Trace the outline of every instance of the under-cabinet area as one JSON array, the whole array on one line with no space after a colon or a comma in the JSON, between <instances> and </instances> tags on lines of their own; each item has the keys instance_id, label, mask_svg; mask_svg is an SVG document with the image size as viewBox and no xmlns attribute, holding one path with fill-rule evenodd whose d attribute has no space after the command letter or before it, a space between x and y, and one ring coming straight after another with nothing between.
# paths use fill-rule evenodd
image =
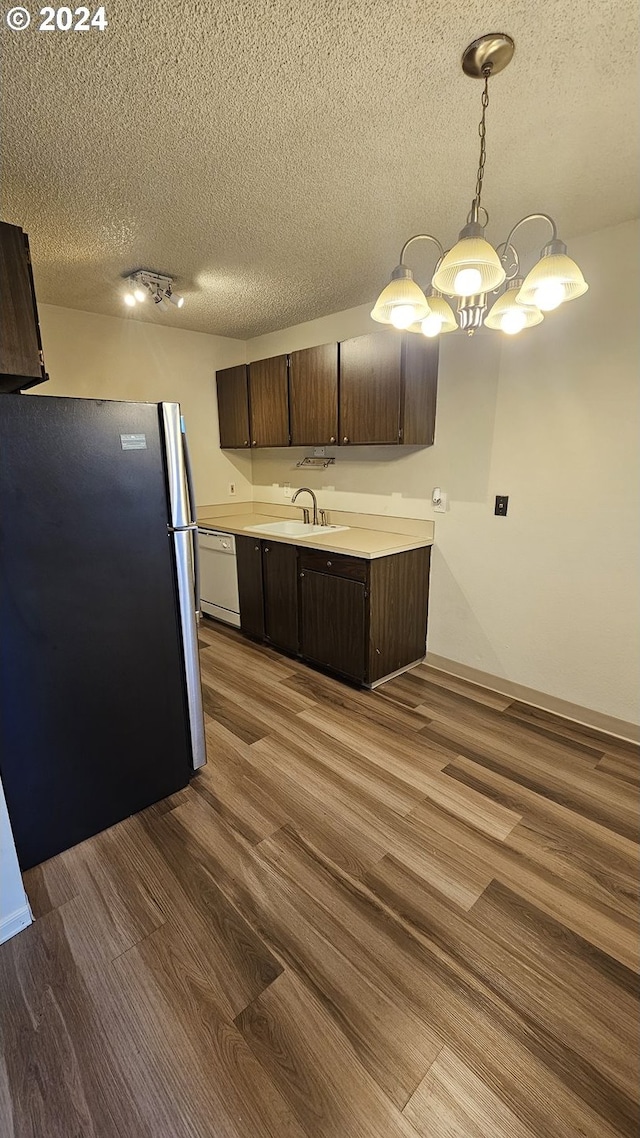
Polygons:
<instances>
[{"instance_id":1,"label":"under-cabinet area","mask_svg":"<svg viewBox=\"0 0 640 1138\"><path fill-rule=\"evenodd\" d=\"M237 534L236 544L241 630L248 635L363 686L371 686L424 657L426 644L430 551L428 546L370 559Z\"/></svg>"},{"instance_id":2,"label":"under-cabinet area","mask_svg":"<svg viewBox=\"0 0 640 1138\"><path fill-rule=\"evenodd\" d=\"M403 445L430 446L434 443L438 361L438 343L421 337L385 332L378 332L337 343L321 345L217 371L216 377L221 448L228 449L298 446Z\"/></svg>"}]
</instances>

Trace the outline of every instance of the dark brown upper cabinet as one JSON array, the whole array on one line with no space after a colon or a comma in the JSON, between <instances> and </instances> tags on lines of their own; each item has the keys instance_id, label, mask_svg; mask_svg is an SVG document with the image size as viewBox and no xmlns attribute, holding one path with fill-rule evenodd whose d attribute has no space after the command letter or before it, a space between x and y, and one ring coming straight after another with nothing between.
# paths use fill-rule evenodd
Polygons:
<instances>
[{"instance_id":1,"label":"dark brown upper cabinet","mask_svg":"<svg viewBox=\"0 0 640 1138\"><path fill-rule=\"evenodd\" d=\"M0 391L16 392L48 380L44 365L36 301L27 234L19 227L0 221Z\"/></svg>"},{"instance_id":2,"label":"dark brown upper cabinet","mask_svg":"<svg viewBox=\"0 0 640 1138\"><path fill-rule=\"evenodd\" d=\"M439 340L426 338L422 335L408 334L404 337L402 367L403 383L401 417L401 436L399 440L400 444L430 446L434 443L439 350Z\"/></svg>"},{"instance_id":3,"label":"dark brown upper cabinet","mask_svg":"<svg viewBox=\"0 0 640 1138\"><path fill-rule=\"evenodd\" d=\"M336 445L338 434L338 344L332 343L291 353L289 377L291 431L291 442L293 446L312 445Z\"/></svg>"},{"instance_id":4,"label":"dark brown upper cabinet","mask_svg":"<svg viewBox=\"0 0 640 1138\"><path fill-rule=\"evenodd\" d=\"M379 332L334 344L323 345L264 360L218 372L218 397L221 447L263 447L347 445L396 445L431 446L434 440L438 365L438 341L409 333Z\"/></svg>"},{"instance_id":5,"label":"dark brown upper cabinet","mask_svg":"<svg viewBox=\"0 0 640 1138\"><path fill-rule=\"evenodd\" d=\"M242 448L250 446L249 404L247 366L241 365L217 371L217 391L220 437L220 447L225 448Z\"/></svg>"},{"instance_id":6,"label":"dark brown upper cabinet","mask_svg":"<svg viewBox=\"0 0 640 1138\"><path fill-rule=\"evenodd\" d=\"M251 446L256 447L280 447L289 445L288 355L281 356L253 362L249 366L249 397L251 432Z\"/></svg>"},{"instance_id":7,"label":"dark brown upper cabinet","mask_svg":"<svg viewBox=\"0 0 640 1138\"><path fill-rule=\"evenodd\" d=\"M375 444L432 445L434 439L438 360L438 343L418 335L381 332L345 341L340 344L340 445Z\"/></svg>"},{"instance_id":8,"label":"dark brown upper cabinet","mask_svg":"<svg viewBox=\"0 0 640 1138\"><path fill-rule=\"evenodd\" d=\"M399 442L402 365L402 337L381 332L344 341L340 345L340 441L342 445L365 444L390 444Z\"/></svg>"}]
</instances>

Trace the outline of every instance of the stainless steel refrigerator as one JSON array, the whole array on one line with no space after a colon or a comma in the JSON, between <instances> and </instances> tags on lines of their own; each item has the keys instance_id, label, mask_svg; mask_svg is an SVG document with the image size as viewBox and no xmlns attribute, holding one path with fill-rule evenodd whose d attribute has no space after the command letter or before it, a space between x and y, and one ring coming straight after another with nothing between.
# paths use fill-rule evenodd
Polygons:
<instances>
[{"instance_id":1,"label":"stainless steel refrigerator","mask_svg":"<svg viewBox=\"0 0 640 1138\"><path fill-rule=\"evenodd\" d=\"M187 785L192 772L206 761L197 641L198 579L195 513L185 436L178 403L151 404L10 394L0 395L0 772L21 867L27 869Z\"/></svg>"}]
</instances>

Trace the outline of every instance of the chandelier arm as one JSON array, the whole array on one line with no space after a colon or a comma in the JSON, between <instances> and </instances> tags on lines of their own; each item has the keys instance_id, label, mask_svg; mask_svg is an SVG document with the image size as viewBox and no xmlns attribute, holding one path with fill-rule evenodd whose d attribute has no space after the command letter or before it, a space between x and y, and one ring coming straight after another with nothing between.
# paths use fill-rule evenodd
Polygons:
<instances>
[{"instance_id":1,"label":"chandelier arm","mask_svg":"<svg viewBox=\"0 0 640 1138\"><path fill-rule=\"evenodd\" d=\"M509 242L505 242L496 246L496 250L505 269L506 273L506 280L511 280L518 276L520 269L520 261L518 253L514 245ZM510 254L512 258L512 263L508 264L508 258Z\"/></svg>"},{"instance_id":2,"label":"chandelier arm","mask_svg":"<svg viewBox=\"0 0 640 1138\"><path fill-rule=\"evenodd\" d=\"M403 246L401 251L399 263L400 266L404 265L404 259L406 250L414 241L421 240L428 240L432 242L437 246L440 256L440 260L444 255L444 251L440 242L434 236L427 234L416 234L408 239Z\"/></svg>"},{"instance_id":3,"label":"chandelier arm","mask_svg":"<svg viewBox=\"0 0 640 1138\"><path fill-rule=\"evenodd\" d=\"M545 221L551 226L552 232L551 241L557 240L557 229L555 221L548 215L544 213L532 213L519 220L513 227L509 234L507 239L504 243L505 248L512 244L512 239L517 229L528 221L540 219Z\"/></svg>"}]
</instances>

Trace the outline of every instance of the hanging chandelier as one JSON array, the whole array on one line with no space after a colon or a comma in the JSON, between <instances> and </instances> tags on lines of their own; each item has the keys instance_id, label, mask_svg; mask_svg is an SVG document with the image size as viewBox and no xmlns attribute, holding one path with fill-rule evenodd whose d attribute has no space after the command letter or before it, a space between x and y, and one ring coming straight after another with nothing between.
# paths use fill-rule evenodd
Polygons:
<instances>
[{"instance_id":1,"label":"hanging chandelier","mask_svg":"<svg viewBox=\"0 0 640 1138\"><path fill-rule=\"evenodd\" d=\"M390 281L379 296L371 313L375 321L429 337L461 329L471 335L483 325L513 335L542 321L544 314L585 293L588 287L578 266L567 254L567 247L558 237L555 221L545 213L532 213L516 222L503 244L493 247L483 235L490 216L481 201L486 154L486 114L489 103L489 80L508 65L514 53L514 41L504 33L493 33L481 37L468 46L462 57L462 69L466 75L484 80L481 120L479 124L480 152L475 193L467 220L455 245L445 252L438 239L429 234L416 234L405 242ZM519 255L512 241L517 230L526 223L543 220L551 227L550 239L541 252L539 260L526 277L521 276ZM412 243L426 240L435 244L439 255L427 295L414 280L412 272L405 263L405 256ZM447 297L458 301L455 314ZM492 303L488 298L490 293L498 297Z\"/></svg>"}]
</instances>

